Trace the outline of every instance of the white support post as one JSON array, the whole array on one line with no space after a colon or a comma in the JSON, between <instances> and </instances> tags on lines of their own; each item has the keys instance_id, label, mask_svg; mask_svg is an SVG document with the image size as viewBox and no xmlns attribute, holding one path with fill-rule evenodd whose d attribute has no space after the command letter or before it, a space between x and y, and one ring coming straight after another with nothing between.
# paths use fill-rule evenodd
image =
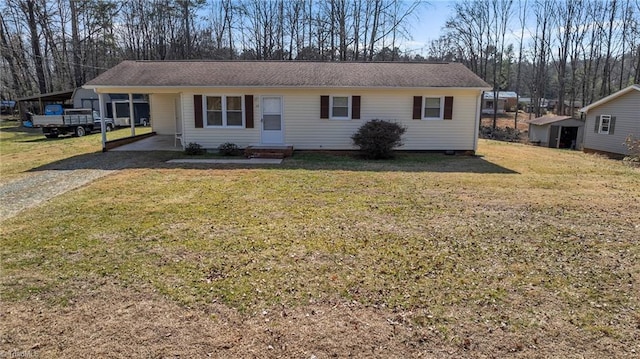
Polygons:
<instances>
[{"instance_id":1,"label":"white support post","mask_svg":"<svg viewBox=\"0 0 640 359\"><path fill-rule=\"evenodd\" d=\"M106 127L105 120L106 114L105 107L104 94L102 93L98 93L99 105L99 110L101 122L101 127L102 147L102 151L106 153Z\"/></svg>"},{"instance_id":2,"label":"white support post","mask_svg":"<svg viewBox=\"0 0 640 359\"><path fill-rule=\"evenodd\" d=\"M129 93L129 114L131 129L131 135L132 137L135 136L135 124L134 115L133 98L133 94L131 93Z\"/></svg>"}]
</instances>

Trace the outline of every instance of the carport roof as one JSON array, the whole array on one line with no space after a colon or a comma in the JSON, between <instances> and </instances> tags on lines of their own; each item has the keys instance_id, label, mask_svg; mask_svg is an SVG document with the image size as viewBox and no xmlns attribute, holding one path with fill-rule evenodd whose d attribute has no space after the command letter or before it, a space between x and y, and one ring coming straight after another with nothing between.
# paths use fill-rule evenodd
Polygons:
<instances>
[{"instance_id":1,"label":"carport roof","mask_svg":"<svg viewBox=\"0 0 640 359\"><path fill-rule=\"evenodd\" d=\"M53 102L64 101L70 100L73 96L74 90L67 90L63 91L53 92L41 94L20 98L18 100L19 102L36 101L40 100L43 101L49 101Z\"/></svg>"}]
</instances>

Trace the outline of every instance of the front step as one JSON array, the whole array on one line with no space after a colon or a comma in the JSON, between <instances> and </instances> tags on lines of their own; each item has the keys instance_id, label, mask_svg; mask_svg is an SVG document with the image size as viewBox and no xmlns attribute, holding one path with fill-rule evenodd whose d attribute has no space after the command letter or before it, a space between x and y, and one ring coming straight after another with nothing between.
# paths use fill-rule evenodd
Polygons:
<instances>
[{"instance_id":1,"label":"front step","mask_svg":"<svg viewBox=\"0 0 640 359\"><path fill-rule=\"evenodd\" d=\"M275 158L280 159L292 156L293 152L293 146L268 146L266 145L262 146L259 145L255 146L249 146L245 149L244 153L246 157L251 158Z\"/></svg>"}]
</instances>

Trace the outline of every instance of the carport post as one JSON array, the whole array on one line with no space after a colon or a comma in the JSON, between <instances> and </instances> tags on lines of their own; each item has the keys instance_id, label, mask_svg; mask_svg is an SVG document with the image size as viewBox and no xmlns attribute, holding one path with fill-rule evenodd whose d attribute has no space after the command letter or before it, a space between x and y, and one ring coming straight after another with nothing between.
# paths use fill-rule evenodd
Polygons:
<instances>
[{"instance_id":1,"label":"carport post","mask_svg":"<svg viewBox=\"0 0 640 359\"><path fill-rule=\"evenodd\" d=\"M100 110L99 110L101 122L101 127L102 147L102 151L106 153L106 130L105 119L106 111L104 110L105 106L104 95L103 93L98 93L99 105Z\"/></svg>"},{"instance_id":2,"label":"carport post","mask_svg":"<svg viewBox=\"0 0 640 359\"><path fill-rule=\"evenodd\" d=\"M128 94L129 98L129 114L131 129L131 135L132 137L135 136L135 126L134 115L133 98L133 94L131 93Z\"/></svg>"}]
</instances>

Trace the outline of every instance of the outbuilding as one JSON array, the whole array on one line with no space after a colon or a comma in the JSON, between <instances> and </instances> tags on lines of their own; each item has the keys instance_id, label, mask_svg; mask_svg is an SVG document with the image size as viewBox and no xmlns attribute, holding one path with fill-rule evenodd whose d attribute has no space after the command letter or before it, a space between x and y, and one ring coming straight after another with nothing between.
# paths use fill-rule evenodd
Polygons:
<instances>
[{"instance_id":1,"label":"outbuilding","mask_svg":"<svg viewBox=\"0 0 640 359\"><path fill-rule=\"evenodd\" d=\"M576 149L582 148L582 141L584 130L584 121L574 119L570 116L546 115L528 121L529 127L529 142L543 146L553 148Z\"/></svg>"}]
</instances>

